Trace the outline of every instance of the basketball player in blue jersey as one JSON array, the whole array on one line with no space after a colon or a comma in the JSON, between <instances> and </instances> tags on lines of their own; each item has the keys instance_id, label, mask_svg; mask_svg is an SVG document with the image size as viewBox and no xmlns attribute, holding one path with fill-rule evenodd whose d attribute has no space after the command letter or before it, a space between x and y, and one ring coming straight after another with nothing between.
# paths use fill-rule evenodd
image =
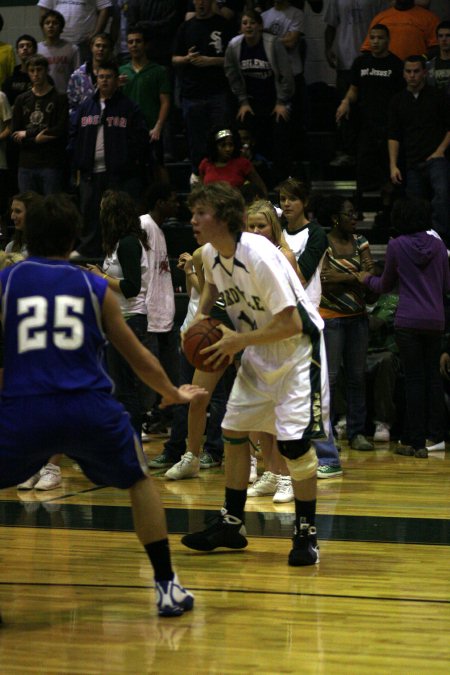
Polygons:
<instances>
[{"instance_id":1,"label":"basketball player in blue jersey","mask_svg":"<svg viewBox=\"0 0 450 675\"><path fill-rule=\"evenodd\" d=\"M27 215L28 259L2 271L0 275L0 294L4 341L4 368L0 407L0 488L15 486L32 475L56 452L62 452L77 461L88 478L95 483L129 490L137 536L143 545L154 568L158 612L162 616L178 616L193 607L194 598L181 584L172 570L164 511L156 487L148 475L146 459L124 407L111 396L112 384L103 366L105 335L145 383L161 394L163 405L186 403L207 393L193 385L173 386L158 361L137 339L122 318L119 306L105 280L70 264L67 260L77 236L79 214L66 196L58 195L39 199Z\"/></svg>"},{"instance_id":2,"label":"basketball player in blue jersey","mask_svg":"<svg viewBox=\"0 0 450 675\"><path fill-rule=\"evenodd\" d=\"M207 361L220 368L243 349L241 364L228 403L222 427L225 444L225 472L226 482L224 507L214 524L204 531L188 534L182 538L182 543L193 550L209 551L219 547L241 549L247 546L243 520L250 463L249 431L262 431L276 435L280 452L284 456L292 478L295 497L295 525L292 549L287 562L294 566L312 565L319 561L315 522L317 477L317 460L315 451L311 447L311 439L323 438L328 424L328 390L326 384L326 358L322 332L323 322L303 289L298 277L284 255L266 238L242 231L244 204L240 194L224 182L195 187L189 198L194 236L201 242L207 242L202 251L205 283L195 321L207 315L216 300L220 297L236 330L222 326L223 337L215 344L201 351L212 354Z\"/></svg>"}]
</instances>

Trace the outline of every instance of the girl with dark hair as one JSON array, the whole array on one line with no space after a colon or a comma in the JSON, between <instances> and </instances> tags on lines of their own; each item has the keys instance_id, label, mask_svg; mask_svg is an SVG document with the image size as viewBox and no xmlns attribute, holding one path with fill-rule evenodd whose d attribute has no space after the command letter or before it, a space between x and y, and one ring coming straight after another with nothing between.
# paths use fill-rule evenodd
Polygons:
<instances>
[{"instance_id":1,"label":"girl with dark hair","mask_svg":"<svg viewBox=\"0 0 450 675\"><path fill-rule=\"evenodd\" d=\"M134 201L126 192L106 191L102 197L100 216L105 257L102 267L88 265L89 270L107 280L109 286L116 294L125 320L141 342L145 343L147 331L147 317L146 298L149 276L147 250L148 250L147 235L142 229ZM144 405L141 399L141 388L139 380L126 361L110 343L107 349L107 359L109 372L116 386L115 395L130 414L132 424L140 440Z\"/></svg>"},{"instance_id":2,"label":"girl with dark hair","mask_svg":"<svg viewBox=\"0 0 450 675\"><path fill-rule=\"evenodd\" d=\"M441 350L441 340L445 325L444 294L450 292L450 278L448 252L442 240L431 228L431 207L425 200L409 197L397 201L393 208L391 219L393 228L399 235L388 243L384 270L381 277L376 277L362 270L357 276L360 282L377 293L387 293L398 285L399 301L394 323L396 337L405 378L406 415L405 434L409 445L399 447L396 452L402 455L426 458L429 450L445 450L445 425L444 398L439 369Z\"/></svg>"},{"instance_id":3,"label":"girl with dark hair","mask_svg":"<svg viewBox=\"0 0 450 675\"><path fill-rule=\"evenodd\" d=\"M12 252L27 255L25 225L26 227L26 214L31 205L40 197L35 192L30 191L14 195L11 201L11 219L15 228L12 240L7 245L5 249L7 253Z\"/></svg>"},{"instance_id":4,"label":"girl with dark hair","mask_svg":"<svg viewBox=\"0 0 450 675\"><path fill-rule=\"evenodd\" d=\"M352 449L365 451L373 449L373 445L365 438L366 408L365 383L365 371L369 332L364 291L354 276L361 271L371 272L375 269L367 240L364 236L355 234L356 216L353 206L349 200L338 196L325 198L319 206L317 216L321 226L331 228L328 237L328 247L326 251L321 273L322 293L320 304L320 313L325 322L325 338L328 362L332 412L337 381L341 363L344 365L346 384L347 412L347 436Z\"/></svg>"},{"instance_id":5,"label":"girl with dark hair","mask_svg":"<svg viewBox=\"0 0 450 675\"><path fill-rule=\"evenodd\" d=\"M199 166L200 181L205 184L221 181L228 183L239 190L247 181L253 184L267 197L267 188L251 162L240 154L240 138L237 132L229 128L217 128L212 130L208 140L208 157L202 160Z\"/></svg>"}]
</instances>

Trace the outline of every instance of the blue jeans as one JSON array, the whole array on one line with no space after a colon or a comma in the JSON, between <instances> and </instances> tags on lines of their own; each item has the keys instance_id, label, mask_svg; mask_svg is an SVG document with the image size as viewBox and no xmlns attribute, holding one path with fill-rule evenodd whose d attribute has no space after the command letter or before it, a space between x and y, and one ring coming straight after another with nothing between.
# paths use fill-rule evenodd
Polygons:
<instances>
[{"instance_id":1,"label":"blue jeans","mask_svg":"<svg viewBox=\"0 0 450 675\"><path fill-rule=\"evenodd\" d=\"M312 444L315 449L318 460L319 466L325 466L340 467L340 457L334 439L332 425L330 419L330 425L328 431L328 438L324 441L312 441Z\"/></svg>"},{"instance_id":2,"label":"blue jeans","mask_svg":"<svg viewBox=\"0 0 450 675\"><path fill-rule=\"evenodd\" d=\"M325 329L324 333L327 353L331 402L332 420L334 416L333 408L335 391L340 367L342 361L344 367L346 382L347 412L347 436L350 441L358 434L364 434L366 418L365 372L369 333L368 328L368 320L366 315L352 316L325 320Z\"/></svg>"},{"instance_id":3,"label":"blue jeans","mask_svg":"<svg viewBox=\"0 0 450 675\"><path fill-rule=\"evenodd\" d=\"M449 247L450 245L450 177L449 162L445 157L428 160L408 169L406 175L406 191L409 196L421 197L426 199L431 198L433 226Z\"/></svg>"},{"instance_id":4,"label":"blue jeans","mask_svg":"<svg viewBox=\"0 0 450 675\"><path fill-rule=\"evenodd\" d=\"M111 343L108 343L106 354L109 373L115 385L114 395L123 405L130 415L130 421L140 440L141 436L143 414L144 410L142 392L143 394L143 386L141 381L127 362ZM134 333L141 343L145 344L147 329L147 315L143 314L137 314L127 319L127 324Z\"/></svg>"},{"instance_id":5,"label":"blue jeans","mask_svg":"<svg viewBox=\"0 0 450 675\"><path fill-rule=\"evenodd\" d=\"M18 184L20 192L34 191L44 196L57 193L62 192L63 188L63 168L38 168L34 169L24 168L18 168Z\"/></svg>"},{"instance_id":6,"label":"blue jeans","mask_svg":"<svg viewBox=\"0 0 450 675\"><path fill-rule=\"evenodd\" d=\"M228 117L228 95L224 93L209 96L199 99L181 98L181 105L187 132L187 136L190 158L193 172L198 174L198 167L202 159L207 156L207 142L209 131L213 126L227 123Z\"/></svg>"}]
</instances>

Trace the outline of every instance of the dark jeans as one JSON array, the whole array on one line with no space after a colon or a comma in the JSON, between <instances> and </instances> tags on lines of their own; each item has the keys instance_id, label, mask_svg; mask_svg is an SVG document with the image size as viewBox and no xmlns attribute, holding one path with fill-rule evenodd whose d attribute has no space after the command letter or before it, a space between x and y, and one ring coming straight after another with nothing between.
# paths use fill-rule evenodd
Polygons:
<instances>
[{"instance_id":1,"label":"dark jeans","mask_svg":"<svg viewBox=\"0 0 450 675\"><path fill-rule=\"evenodd\" d=\"M441 350L441 336L440 332L425 331L421 332L403 329L396 331L396 339L404 372L406 409L404 437L411 446L416 449L424 448L426 438L439 442L445 438L445 417L443 385L439 370L439 365Z\"/></svg>"},{"instance_id":2,"label":"dark jeans","mask_svg":"<svg viewBox=\"0 0 450 675\"><path fill-rule=\"evenodd\" d=\"M257 152L269 159L273 162L273 180L275 184L285 179L291 174L292 162L291 121L286 121L281 118L277 121L271 110L264 106L258 106L257 102L252 101L251 105L255 115L247 114L244 119L244 125L251 133L255 139Z\"/></svg>"},{"instance_id":3,"label":"dark jeans","mask_svg":"<svg viewBox=\"0 0 450 675\"><path fill-rule=\"evenodd\" d=\"M24 168L18 168L18 184L20 192L34 191L44 196L61 192L64 186L63 178L64 174L63 168L38 168L34 169Z\"/></svg>"},{"instance_id":4,"label":"dark jeans","mask_svg":"<svg viewBox=\"0 0 450 675\"><path fill-rule=\"evenodd\" d=\"M406 191L408 195L413 196L431 199L433 225L436 230L444 240L449 247L450 245L450 177L449 162L445 157L428 160L408 169L406 175Z\"/></svg>"},{"instance_id":5,"label":"dark jeans","mask_svg":"<svg viewBox=\"0 0 450 675\"><path fill-rule=\"evenodd\" d=\"M334 418L334 399L341 361L344 367L346 383L347 417L347 436L351 441L357 434L365 434L366 411L365 384L365 370L368 345L368 319L364 314L352 317L345 317L325 320L325 329L324 333L326 346L329 373L332 419Z\"/></svg>"},{"instance_id":6,"label":"dark jeans","mask_svg":"<svg viewBox=\"0 0 450 675\"><path fill-rule=\"evenodd\" d=\"M223 445L221 425L226 409L226 404L234 379L235 372L234 367L229 367L218 383L212 395L209 407L209 416L206 423L206 438L203 446L204 450L210 453L216 460L221 461L223 454ZM170 439L164 444L164 453L174 461L179 461L181 455L186 452L186 440L188 433L188 405L176 405L174 409ZM191 384L195 369L187 360L184 353L180 351L180 384Z\"/></svg>"},{"instance_id":7,"label":"dark jeans","mask_svg":"<svg viewBox=\"0 0 450 675\"><path fill-rule=\"evenodd\" d=\"M115 385L115 396L124 406L127 411L130 415L132 427L136 430L139 440L141 437L143 410L144 410L142 396L142 383L127 362L110 342L107 347L107 363L110 376ZM141 343L145 344L147 332L147 315L141 314L137 314L127 319L127 324L134 333Z\"/></svg>"},{"instance_id":8,"label":"dark jeans","mask_svg":"<svg viewBox=\"0 0 450 675\"><path fill-rule=\"evenodd\" d=\"M223 124L229 124L229 105L227 93L221 93L198 99L181 98L181 106L186 127L190 158L193 172L198 175L198 167L202 159L207 156L207 142L209 131L213 126Z\"/></svg>"},{"instance_id":9,"label":"dark jeans","mask_svg":"<svg viewBox=\"0 0 450 675\"><path fill-rule=\"evenodd\" d=\"M172 383L176 386L179 386L180 373L179 370L179 332L178 328L174 327L169 331L161 333L151 332L147 332L145 342L146 345L153 355L158 358ZM152 389L147 388L147 399L146 410L150 410L160 400L160 396L155 393ZM160 419L170 426L175 406L169 406L160 411Z\"/></svg>"},{"instance_id":10,"label":"dark jeans","mask_svg":"<svg viewBox=\"0 0 450 675\"><path fill-rule=\"evenodd\" d=\"M372 383L374 422L383 422L392 426L396 419L395 396L396 386L400 368L399 357L392 352L388 351L369 353L367 357L367 372Z\"/></svg>"}]
</instances>

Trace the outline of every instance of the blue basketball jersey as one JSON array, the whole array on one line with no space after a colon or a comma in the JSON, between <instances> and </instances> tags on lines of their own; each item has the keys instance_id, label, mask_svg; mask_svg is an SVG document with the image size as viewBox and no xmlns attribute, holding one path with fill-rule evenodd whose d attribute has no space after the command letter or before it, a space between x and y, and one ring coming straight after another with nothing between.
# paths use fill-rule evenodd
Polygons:
<instances>
[{"instance_id":1,"label":"blue basketball jersey","mask_svg":"<svg viewBox=\"0 0 450 675\"><path fill-rule=\"evenodd\" d=\"M107 282L64 261L31 257L0 272L2 318L4 338L4 381L2 397L19 397L64 392L88 390L112 391L112 383L104 367L104 352L105 338L101 323L101 309L107 287Z\"/></svg>"}]
</instances>

